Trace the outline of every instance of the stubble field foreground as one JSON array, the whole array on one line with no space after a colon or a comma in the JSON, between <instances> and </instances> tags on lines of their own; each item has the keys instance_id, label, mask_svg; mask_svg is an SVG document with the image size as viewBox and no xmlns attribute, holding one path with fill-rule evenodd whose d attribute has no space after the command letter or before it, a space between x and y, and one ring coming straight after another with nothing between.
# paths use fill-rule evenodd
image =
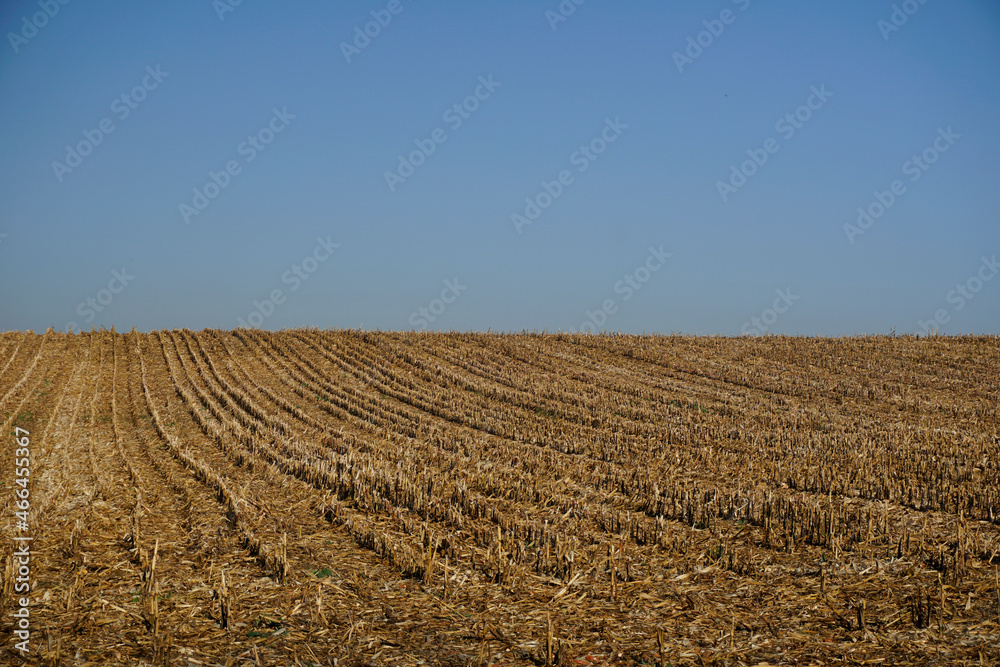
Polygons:
<instances>
[{"instance_id":1,"label":"stubble field foreground","mask_svg":"<svg viewBox=\"0 0 1000 667\"><path fill-rule=\"evenodd\" d=\"M1000 659L1000 338L877 337L833 339L461 334L297 330L284 332L175 330L154 333L0 334L0 449L1 663L52 665L220 665L841 664L996 664ZM16 543L17 536L31 536L30 654L16 651ZM30 506L27 532L17 525L16 427L30 433Z\"/></svg>"}]
</instances>

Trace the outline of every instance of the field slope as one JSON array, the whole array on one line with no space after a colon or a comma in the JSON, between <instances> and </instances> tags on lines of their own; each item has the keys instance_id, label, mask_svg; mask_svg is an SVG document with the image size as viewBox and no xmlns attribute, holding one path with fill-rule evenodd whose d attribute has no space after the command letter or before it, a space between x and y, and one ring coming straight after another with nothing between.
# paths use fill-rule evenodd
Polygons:
<instances>
[{"instance_id":1,"label":"field slope","mask_svg":"<svg viewBox=\"0 0 1000 667\"><path fill-rule=\"evenodd\" d=\"M297 330L281 332L172 330L148 333L0 334L0 568L0 663L58 665L319 665L742 664L777 663L996 664L1000 659L1000 338L875 337L835 339L459 334ZM16 537L31 536L30 655L15 651ZM19 527L15 427L30 433L29 528Z\"/></svg>"}]
</instances>

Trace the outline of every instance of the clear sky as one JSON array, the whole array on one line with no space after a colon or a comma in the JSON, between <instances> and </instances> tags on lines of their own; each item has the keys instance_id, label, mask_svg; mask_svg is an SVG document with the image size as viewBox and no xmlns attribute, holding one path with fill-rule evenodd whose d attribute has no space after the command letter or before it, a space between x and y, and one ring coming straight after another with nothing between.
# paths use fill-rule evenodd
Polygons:
<instances>
[{"instance_id":1,"label":"clear sky","mask_svg":"<svg viewBox=\"0 0 1000 667\"><path fill-rule=\"evenodd\" d=\"M237 326L521 331L590 330L734 335L766 332L809 335L904 332L1000 333L1000 8L988 0L620 2L606 0L279 2L216 0L151 3L11 1L0 3L0 330L214 328Z\"/></svg>"}]
</instances>

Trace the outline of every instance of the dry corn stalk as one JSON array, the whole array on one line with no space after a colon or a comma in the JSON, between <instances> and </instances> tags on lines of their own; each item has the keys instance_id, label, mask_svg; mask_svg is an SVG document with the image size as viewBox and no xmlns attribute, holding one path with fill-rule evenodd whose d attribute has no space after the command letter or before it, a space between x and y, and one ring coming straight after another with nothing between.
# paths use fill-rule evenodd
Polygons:
<instances>
[{"instance_id":1,"label":"dry corn stalk","mask_svg":"<svg viewBox=\"0 0 1000 667\"><path fill-rule=\"evenodd\" d=\"M219 601L220 622L223 628L227 630L231 628L233 622L232 593L226 579L225 571L220 571L220 584L218 588L214 593L214 597Z\"/></svg>"},{"instance_id":2,"label":"dry corn stalk","mask_svg":"<svg viewBox=\"0 0 1000 667\"><path fill-rule=\"evenodd\" d=\"M157 539L154 544L153 554L145 568L144 573L144 594L147 598L153 596L153 592L156 585L156 568L158 557L158 547L159 539Z\"/></svg>"}]
</instances>

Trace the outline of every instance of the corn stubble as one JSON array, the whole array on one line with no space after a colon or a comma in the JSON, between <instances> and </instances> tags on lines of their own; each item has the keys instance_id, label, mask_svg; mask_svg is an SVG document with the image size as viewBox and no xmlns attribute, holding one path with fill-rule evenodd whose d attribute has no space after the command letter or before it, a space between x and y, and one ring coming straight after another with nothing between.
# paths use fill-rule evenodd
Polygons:
<instances>
[{"instance_id":1,"label":"corn stubble","mask_svg":"<svg viewBox=\"0 0 1000 667\"><path fill-rule=\"evenodd\" d=\"M940 338L880 337L835 339L459 334L297 330L282 332L173 330L153 333L0 334L0 418L8 435L15 425L32 431L32 657L36 664L374 665L799 664L849 660L902 664L997 663L1000 631L1000 345L995 337ZM4 491L0 527L0 662L19 658L12 646L14 495ZM13 446L0 446L0 482L13 488Z\"/></svg>"}]
</instances>

